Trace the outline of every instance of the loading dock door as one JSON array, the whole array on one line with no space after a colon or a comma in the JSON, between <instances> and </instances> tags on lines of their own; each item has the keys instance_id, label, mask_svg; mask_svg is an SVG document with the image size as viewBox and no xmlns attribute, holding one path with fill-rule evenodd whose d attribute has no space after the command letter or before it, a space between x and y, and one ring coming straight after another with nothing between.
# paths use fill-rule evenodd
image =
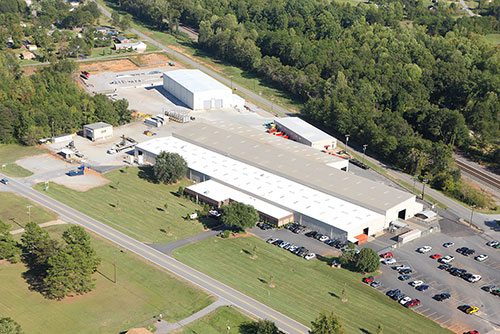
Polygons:
<instances>
[{"instance_id":1,"label":"loading dock door","mask_svg":"<svg viewBox=\"0 0 500 334\"><path fill-rule=\"evenodd\" d=\"M223 106L223 100L221 99L215 99L215 108L222 108Z\"/></svg>"},{"instance_id":2,"label":"loading dock door","mask_svg":"<svg viewBox=\"0 0 500 334\"><path fill-rule=\"evenodd\" d=\"M204 104L204 109L211 109L212 107L212 101L210 100L204 100L203 106Z\"/></svg>"},{"instance_id":3,"label":"loading dock door","mask_svg":"<svg viewBox=\"0 0 500 334\"><path fill-rule=\"evenodd\" d=\"M403 221L406 217L406 209L399 211L398 216L399 219L403 219Z\"/></svg>"}]
</instances>

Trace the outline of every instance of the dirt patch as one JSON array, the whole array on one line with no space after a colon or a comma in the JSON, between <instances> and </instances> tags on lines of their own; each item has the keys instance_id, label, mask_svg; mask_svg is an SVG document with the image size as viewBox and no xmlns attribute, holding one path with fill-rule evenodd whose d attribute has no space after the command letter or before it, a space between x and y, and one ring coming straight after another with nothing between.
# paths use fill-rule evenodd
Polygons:
<instances>
[{"instance_id":1,"label":"dirt patch","mask_svg":"<svg viewBox=\"0 0 500 334\"><path fill-rule=\"evenodd\" d=\"M208 67L213 70L219 73L223 73L221 71L210 64L201 60L202 59L196 59L190 55L186 53L183 49L170 45L169 48L183 54L185 56L191 59L196 61L196 62L200 63L206 67Z\"/></svg>"},{"instance_id":2,"label":"dirt patch","mask_svg":"<svg viewBox=\"0 0 500 334\"><path fill-rule=\"evenodd\" d=\"M171 59L167 55L160 53L152 53L148 54L134 55L127 58L112 60L105 60L101 61L97 60L95 62L87 63L80 63L79 66L80 71L86 71L91 74L95 74L101 72L118 72L134 70L141 68L146 68L162 66L167 66ZM177 63L176 67L182 68Z\"/></svg>"},{"instance_id":3,"label":"dirt patch","mask_svg":"<svg viewBox=\"0 0 500 334\"><path fill-rule=\"evenodd\" d=\"M23 74L29 76L32 75L46 66L25 66L27 67L22 67L22 71L25 73Z\"/></svg>"},{"instance_id":4,"label":"dirt patch","mask_svg":"<svg viewBox=\"0 0 500 334\"><path fill-rule=\"evenodd\" d=\"M64 175L51 179L52 182L62 185L74 190L83 192L93 188L101 186L109 183L109 181L97 173L87 169L85 172L85 175L73 176Z\"/></svg>"}]
</instances>

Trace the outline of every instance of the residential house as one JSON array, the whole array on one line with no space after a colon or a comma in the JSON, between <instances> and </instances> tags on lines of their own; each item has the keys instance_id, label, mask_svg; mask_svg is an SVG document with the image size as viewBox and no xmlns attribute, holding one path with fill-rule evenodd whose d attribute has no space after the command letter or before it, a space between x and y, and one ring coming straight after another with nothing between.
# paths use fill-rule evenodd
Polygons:
<instances>
[{"instance_id":1,"label":"residential house","mask_svg":"<svg viewBox=\"0 0 500 334\"><path fill-rule=\"evenodd\" d=\"M30 51L26 50L24 50L20 53L20 57L25 60L28 60L36 58L36 55Z\"/></svg>"}]
</instances>

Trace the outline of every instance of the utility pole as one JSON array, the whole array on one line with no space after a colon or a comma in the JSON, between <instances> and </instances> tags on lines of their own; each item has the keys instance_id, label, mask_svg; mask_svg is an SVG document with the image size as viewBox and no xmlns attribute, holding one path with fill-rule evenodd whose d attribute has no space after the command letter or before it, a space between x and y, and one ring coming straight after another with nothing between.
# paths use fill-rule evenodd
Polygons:
<instances>
[{"instance_id":1,"label":"utility pole","mask_svg":"<svg viewBox=\"0 0 500 334\"><path fill-rule=\"evenodd\" d=\"M471 227L473 218L474 208L477 206L473 204L472 206L471 204L471 216L469 224L469 227Z\"/></svg>"},{"instance_id":2,"label":"utility pole","mask_svg":"<svg viewBox=\"0 0 500 334\"><path fill-rule=\"evenodd\" d=\"M229 320L228 322L227 320L227 334L231 333L230 332Z\"/></svg>"},{"instance_id":3,"label":"utility pole","mask_svg":"<svg viewBox=\"0 0 500 334\"><path fill-rule=\"evenodd\" d=\"M422 200L424 200L425 192L425 185L428 181L429 180L425 179L421 182L423 183L422 194Z\"/></svg>"},{"instance_id":4,"label":"utility pole","mask_svg":"<svg viewBox=\"0 0 500 334\"><path fill-rule=\"evenodd\" d=\"M418 175L414 175L413 180L414 180L413 187L413 191L415 194L416 190L416 181L418 177Z\"/></svg>"},{"instance_id":5,"label":"utility pole","mask_svg":"<svg viewBox=\"0 0 500 334\"><path fill-rule=\"evenodd\" d=\"M29 221L30 224L31 220L31 210L30 210L32 206L33 205L29 205L25 207L29 208L28 209Z\"/></svg>"},{"instance_id":6,"label":"utility pole","mask_svg":"<svg viewBox=\"0 0 500 334\"><path fill-rule=\"evenodd\" d=\"M365 153L368 145L366 144L364 144L363 147L363 160L365 160Z\"/></svg>"},{"instance_id":7,"label":"utility pole","mask_svg":"<svg viewBox=\"0 0 500 334\"><path fill-rule=\"evenodd\" d=\"M345 149L347 155L348 153L348 142L350 135L348 134L346 134L345 137L346 138L345 143Z\"/></svg>"},{"instance_id":8,"label":"utility pole","mask_svg":"<svg viewBox=\"0 0 500 334\"><path fill-rule=\"evenodd\" d=\"M114 282L116 285L117 281L116 268L116 258L115 258L113 263L114 271Z\"/></svg>"}]
</instances>

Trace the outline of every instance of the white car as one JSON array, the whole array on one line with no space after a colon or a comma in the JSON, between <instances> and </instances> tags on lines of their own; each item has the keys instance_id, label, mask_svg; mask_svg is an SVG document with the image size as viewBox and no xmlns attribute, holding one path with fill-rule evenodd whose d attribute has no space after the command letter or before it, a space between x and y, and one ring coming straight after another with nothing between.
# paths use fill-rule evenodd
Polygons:
<instances>
[{"instance_id":1,"label":"white car","mask_svg":"<svg viewBox=\"0 0 500 334\"><path fill-rule=\"evenodd\" d=\"M430 246L424 246L420 248L417 251L420 253L426 253L432 250L432 247Z\"/></svg>"},{"instance_id":2,"label":"white car","mask_svg":"<svg viewBox=\"0 0 500 334\"><path fill-rule=\"evenodd\" d=\"M311 260L315 258L316 258L316 254L314 253L311 253L307 254L304 258L307 260Z\"/></svg>"},{"instance_id":3,"label":"white car","mask_svg":"<svg viewBox=\"0 0 500 334\"><path fill-rule=\"evenodd\" d=\"M406 265L401 265L397 267L396 266L396 270L400 271L399 270L411 269L410 266Z\"/></svg>"},{"instance_id":4,"label":"white car","mask_svg":"<svg viewBox=\"0 0 500 334\"><path fill-rule=\"evenodd\" d=\"M482 277L479 275L474 275L468 279L469 282L474 283L479 281L479 279L480 281Z\"/></svg>"},{"instance_id":5,"label":"white car","mask_svg":"<svg viewBox=\"0 0 500 334\"><path fill-rule=\"evenodd\" d=\"M487 259L488 257L488 255L482 254L475 257L475 259L480 262L481 262Z\"/></svg>"},{"instance_id":6,"label":"white car","mask_svg":"<svg viewBox=\"0 0 500 334\"><path fill-rule=\"evenodd\" d=\"M417 287L424 284L425 283L421 280L416 280L412 282L411 285L411 286L416 287Z\"/></svg>"},{"instance_id":7,"label":"white car","mask_svg":"<svg viewBox=\"0 0 500 334\"><path fill-rule=\"evenodd\" d=\"M383 259L382 262L383 264L388 265L395 264L397 262L396 259L392 258L388 259Z\"/></svg>"},{"instance_id":8,"label":"white car","mask_svg":"<svg viewBox=\"0 0 500 334\"><path fill-rule=\"evenodd\" d=\"M402 305L406 305L405 304L412 300L412 298L407 296L408 297L405 297L398 302Z\"/></svg>"},{"instance_id":9,"label":"white car","mask_svg":"<svg viewBox=\"0 0 500 334\"><path fill-rule=\"evenodd\" d=\"M442 263L445 263L446 264L451 262L455 259L453 258L455 257L448 255L438 260Z\"/></svg>"},{"instance_id":10,"label":"white car","mask_svg":"<svg viewBox=\"0 0 500 334\"><path fill-rule=\"evenodd\" d=\"M270 244L271 244L278 240L277 238L269 238L266 242Z\"/></svg>"},{"instance_id":11,"label":"white car","mask_svg":"<svg viewBox=\"0 0 500 334\"><path fill-rule=\"evenodd\" d=\"M324 242L330 239L329 238L329 237L325 235L324 235L320 237L319 241Z\"/></svg>"}]
</instances>

